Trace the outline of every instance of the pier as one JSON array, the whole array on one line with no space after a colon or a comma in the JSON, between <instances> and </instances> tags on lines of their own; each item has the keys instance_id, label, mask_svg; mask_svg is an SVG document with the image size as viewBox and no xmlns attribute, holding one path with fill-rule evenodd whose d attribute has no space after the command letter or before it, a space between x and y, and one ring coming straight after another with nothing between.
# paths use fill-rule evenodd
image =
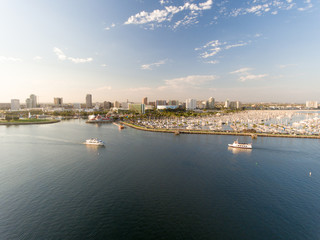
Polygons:
<instances>
[{"instance_id":1,"label":"pier","mask_svg":"<svg viewBox=\"0 0 320 240\"><path fill-rule=\"evenodd\" d=\"M115 122L113 124L117 126L118 126L119 130L121 130L125 128L123 124L121 123L119 124Z\"/></svg>"}]
</instances>

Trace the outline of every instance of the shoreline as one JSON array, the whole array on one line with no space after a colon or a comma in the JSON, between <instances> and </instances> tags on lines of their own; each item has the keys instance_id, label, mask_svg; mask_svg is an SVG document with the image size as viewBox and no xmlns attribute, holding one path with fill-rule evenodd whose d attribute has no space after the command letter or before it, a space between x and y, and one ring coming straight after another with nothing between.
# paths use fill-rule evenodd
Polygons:
<instances>
[{"instance_id":1,"label":"shoreline","mask_svg":"<svg viewBox=\"0 0 320 240\"><path fill-rule=\"evenodd\" d=\"M135 129L145 131L154 132L167 133L190 134L194 134L215 135L222 135L243 136L247 136L252 137L253 135L259 137L272 137L293 138L299 138L316 139L320 139L320 135L287 135L283 134L283 135L279 134L259 133L248 133L228 132L217 132L202 130L195 130L175 129L152 129L146 128L129 123L121 121L119 122L122 123L122 124Z\"/></svg>"},{"instance_id":2,"label":"shoreline","mask_svg":"<svg viewBox=\"0 0 320 240\"><path fill-rule=\"evenodd\" d=\"M49 121L30 122L0 122L0 125L4 126L19 125L29 125L44 124L51 124L60 122L60 120L51 120Z\"/></svg>"}]
</instances>

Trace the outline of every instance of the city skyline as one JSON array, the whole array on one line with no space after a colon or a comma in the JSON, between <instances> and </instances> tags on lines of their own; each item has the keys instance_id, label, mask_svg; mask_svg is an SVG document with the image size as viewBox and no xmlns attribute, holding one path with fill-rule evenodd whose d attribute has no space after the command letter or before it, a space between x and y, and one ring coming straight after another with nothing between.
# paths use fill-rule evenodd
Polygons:
<instances>
[{"instance_id":1,"label":"city skyline","mask_svg":"<svg viewBox=\"0 0 320 240\"><path fill-rule=\"evenodd\" d=\"M92 93L93 102L130 100L136 102L141 102L141 98L146 96L150 99L206 99L212 97L223 102L226 98L247 102L304 102L308 100L319 101L319 74L317 70L320 34L316 29L320 22L319 1L311 0L298 1L292 0L255 0L243 2L233 1L191 0L181 1L167 0L151 1L131 0L117 1L32 1L28 2L14 0L2 2L0 24L3 34L0 47L0 77L1 81L0 102L9 102L13 99L19 99L21 104L34 92L41 102L52 102L54 97L62 96L64 102L84 102L87 93Z\"/></svg>"}]
</instances>

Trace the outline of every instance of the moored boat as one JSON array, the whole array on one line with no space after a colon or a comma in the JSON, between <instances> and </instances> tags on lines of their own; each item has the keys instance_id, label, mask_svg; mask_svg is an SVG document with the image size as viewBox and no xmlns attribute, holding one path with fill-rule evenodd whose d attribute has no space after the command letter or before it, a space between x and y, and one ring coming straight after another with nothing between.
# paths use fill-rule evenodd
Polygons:
<instances>
[{"instance_id":1,"label":"moored boat","mask_svg":"<svg viewBox=\"0 0 320 240\"><path fill-rule=\"evenodd\" d=\"M228 144L228 147L239 148L248 149L252 149L252 143L239 143L237 139L236 142L235 140L232 144Z\"/></svg>"}]
</instances>

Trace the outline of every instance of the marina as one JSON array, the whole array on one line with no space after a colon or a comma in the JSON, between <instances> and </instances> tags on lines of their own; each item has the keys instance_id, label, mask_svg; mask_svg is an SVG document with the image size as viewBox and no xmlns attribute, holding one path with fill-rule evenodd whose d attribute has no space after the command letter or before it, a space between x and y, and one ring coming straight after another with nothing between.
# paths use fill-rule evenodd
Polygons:
<instances>
[{"instance_id":1,"label":"marina","mask_svg":"<svg viewBox=\"0 0 320 240\"><path fill-rule=\"evenodd\" d=\"M318 138L320 131L320 122L319 113L316 111L310 112L287 110L283 111L253 110L227 114L218 114L210 116L196 117L189 117L153 119L142 119L130 123L145 130L155 131L174 132L179 131L179 133L195 133L212 134L249 135L255 138L258 136L273 136L296 137L305 137Z\"/></svg>"}]
</instances>

